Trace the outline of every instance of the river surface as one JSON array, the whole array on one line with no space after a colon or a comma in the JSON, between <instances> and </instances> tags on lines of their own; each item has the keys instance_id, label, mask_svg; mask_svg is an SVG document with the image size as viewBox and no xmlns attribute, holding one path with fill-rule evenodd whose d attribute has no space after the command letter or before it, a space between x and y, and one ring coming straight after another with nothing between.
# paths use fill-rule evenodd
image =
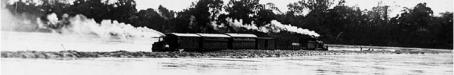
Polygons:
<instances>
[{"instance_id":1,"label":"river surface","mask_svg":"<svg viewBox=\"0 0 454 75\"><path fill-rule=\"evenodd\" d=\"M245 58L241 59L235 58L95 58L73 59L58 60L56 59L33 59L5 58L1 59L1 75L312 75L325 74L330 75L334 74L347 75L397 75L453 75L453 55L450 53L445 53L443 54L362 54L340 55L310 56L295 57L275 58Z\"/></svg>"}]
</instances>

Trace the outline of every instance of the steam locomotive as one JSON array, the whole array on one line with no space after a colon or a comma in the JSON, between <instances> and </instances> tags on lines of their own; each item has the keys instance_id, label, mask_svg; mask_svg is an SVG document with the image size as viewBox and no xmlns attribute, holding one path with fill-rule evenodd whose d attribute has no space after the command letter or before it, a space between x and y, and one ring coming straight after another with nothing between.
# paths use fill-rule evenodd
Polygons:
<instances>
[{"instance_id":1,"label":"steam locomotive","mask_svg":"<svg viewBox=\"0 0 454 75\"><path fill-rule=\"evenodd\" d=\"M324 43L316 38L306 35L299 35L291 33L281 33L269 34L269 36L261 37L256 36L258 35L252 34L245 34L233 33L219 34L197 33L171 33L165 34L166 36L161 39L157 42L153 44L152 51L209 51L216 50L231 49L235 50L248 49L273 50L277 49L284 50L328 50L328 47L324 45Z\"/></svg>"}]
</instances>

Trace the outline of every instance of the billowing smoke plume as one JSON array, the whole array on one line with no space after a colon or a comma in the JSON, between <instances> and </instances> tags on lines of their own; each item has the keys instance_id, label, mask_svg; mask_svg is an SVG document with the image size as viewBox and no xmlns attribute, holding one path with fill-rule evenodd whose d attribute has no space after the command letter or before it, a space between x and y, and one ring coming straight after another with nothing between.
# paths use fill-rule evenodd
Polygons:
<instances>
[{"instance_id":1,"label":"billowing smoke plume","mask_svg":"<svg viewBox=\"0 0 454 75\"><path fill-rule=\"evenodd\" d=\"M155 30L144 27L133 27L132 25L123 23L119 23L118 21L112 20L104 20L99 24L93 19L89 19L82 15L77 15L73 17L69 17L65 15L64 14L63 19L58 19L56 15L57 14L51 14L47 16L48 20L50 20L46 23L42 23L39 25L41 28L45 28L52 29L54 33L55 32L63 34L78 34L91 35L96 36L102 38L107 38L124 39L145 38L151 38L163 36L163 34Z\"/></svg>"},{"instance_id":2,"label":"billowing smoke plume","mask_svg":"<svg viewBox=\"0 0 454 75\"><path fill-rule=\"evenodd\" d=\"M320 35L314 31L312 31L308 29L300 28L295 26L283 24L276 20L271 20L270 24L267 24L260 27L257 27L257 24L256 26L253 20L251 23L243 23L243 20L239 19L235 19L227 17L226 19L225 17L225 21L227 21L227 24L222 24L224 23L219 24L215 24L218 22L212 21L211 24L215 30L221 30L219 29L225 27L225 25L231 26L234 30L241 30L242 28L250 30L254 30L266 33L277 33L283 31L291 32L300 34L305 35L307 35L315 37L319 37ZM228 15L229 13L224 10L226 9L219 9L218 13L210 12L215 10L217 9L209 8L210 17L214 17L211 19L217 20L222 18L219 18L219 15L224 14L224 15ZM251 19L252 16L256 16L258 14L256 14L249 15ZM279 12L280 14L280 11L275 12L274 10L272 11L276 13Z\"/></svg>"},{"instance_id":3,"label":"billowing smoke plume","mask_svg":"<svg viewBox=\"0 0 454 75\"><path fill-rule=\"evenodd\" d=\"M91 36L95 36L101 38L107 38L112 39L110 38L122 39L145 38L161 37L163 34L155 30L144 27L135 27L129 24L121 23L117 21L113 20L104 20L100 23L96 23L94 19L90 19L85 17L86 16L80 15L70 16L65 14L63 15L58 15L54 13L46 14L42 12L38 12L32 11L22 12L25 10L14 11L18 9L16 4L16 8L10 4L12 4L19 1L13 0L2 0L1 13L2 23L1 27L2 31L25 32L40 32L49 33L70 34L74 34ZM23 2L26 4L34 4L33 3ZM25 8L27 7L22 7Z\"/></svg>"},{"instance_id":4,"label":"billowing smoke plume","mask_svg":"<svg viewBox=\"0 0 454 75\"><path fill-rule=\"evenodd\" d=\"M300 34L307 35L315 37L319 37L320 35L314 31L308 30L310 29L305 29L290 25L283 24L276 20L272 20L271 23L260 27L257 27L252 21L252 24L243 24L242 20L236 20L228 18L226 19L230 26L238 28L243 28L251 30L255 30L266 33L274 33L284 31L296 33Z\"/></svg>"},{"instance_id":5,"label":"billowing smoke plume","mask_svg":"<svg viewBox=\"0 0 454 75\"><path fill-rule=\"evenodd\" d=\"M8 2L8 0L1 0L1 11L0 9L1 17L1 30L4 31L13 31L28 32L32 32L37 31L38 26L36 22L37 21L36 19L40 16L29 13L12 13L10 10L6 9L6 6Z\"/></svg>"},{"instance_id":6,"label":"billowing smoke plume","mask_svg":"<svg viewBox=\"0 0 454 75\"><path fill-rule=\"evenodd\" d=\"M50 14L42 16L44 14L38 13L31 13L25 12L19 13L11 11L6 8L6 0L2 0L1 13L1 41L0 51L21 51L25 50L48 51L73 50L84 51L115 51L119 50L138 51L151 51L152 45L155 42L159 39L154 37L159 37L163 35L162 33L145 27L133 27L132 25L123 23L113 20L104 20L99 23L95 23L94 19L90 19L82 15L69 16L69 15L58 16L55 14Z\"/></svg>"},{"instance_id":7,"label":"billowing smoke plume","mask_svg":"<svg viewBox=\"0 0 454 75\"><path fill-rule=\"evenodd\" d=\"M243 20L237 20L229 18L226 19L230 26L239 28L243 28L251 30L258 30L259 29L254 23L250 24L243 24Z\"/></svg>"},{"instance_id":8,"label":"billowing smoke plume","mask_svg":"<svg viewBox=\"0 0 454 75\"><path fill-rule=\"evenodd\" d=\"M319 37L320 35L314 31L313 31L306 29L295 27L297 26L287 25L283 24L275 20L272 20L271 22L271 26L275 26L274 27L284 31L292 32L301 34L308 35L312 36Z\"/></svg>"}]
</instances>

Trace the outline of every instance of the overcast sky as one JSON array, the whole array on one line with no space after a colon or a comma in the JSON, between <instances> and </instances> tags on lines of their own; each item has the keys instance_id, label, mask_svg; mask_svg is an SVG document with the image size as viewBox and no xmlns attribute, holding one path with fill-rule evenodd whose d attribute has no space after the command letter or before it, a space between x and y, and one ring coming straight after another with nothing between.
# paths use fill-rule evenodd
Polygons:
<instances>
[{"instance_id":1,"label":"overcast sky","mask_svg":"<svg viewBox=\"0 0 454 75\"><path fill-rule=\"evenodd\" d=\"M454 9L453 8L454 0L346 0L346 4L350 6L357 6L361 8L362 9L370 9L375 6L377 6L380 1L382 1L383 5L387 5L391 6L391 11L390 15L393 15L399 14L403 7L414 7L417 3L426 2L427 6L431 7L434 12L435 15L439 15L437 14L443 12L447 11L451 11L451 13ZM162 5L167 8L173 10L180 11L190 6L192 2L197 1L198 0L136 0L137 5L137 9L142 9L151 8L155 9L160 5ZM260 0L261 2L259 3L273 3L282 11L288 11L287 6L290 2L291 3L299 1L300 0ZM224 0L225 3L229 2L227 1L229 0Z\"/></svg>"}]
</instances>

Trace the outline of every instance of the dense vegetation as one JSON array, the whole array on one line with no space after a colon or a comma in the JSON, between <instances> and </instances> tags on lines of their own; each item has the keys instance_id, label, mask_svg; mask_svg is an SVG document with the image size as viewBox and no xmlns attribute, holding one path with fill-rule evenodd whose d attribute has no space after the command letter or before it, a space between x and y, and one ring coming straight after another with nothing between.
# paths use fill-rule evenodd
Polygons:
<instances>
[{"instance_id":1,"label":"dense vegetation","mask_svg":"<svg viewBox=\"0 0 454 75\"><path fill-rule=\"evenodd\" d=\"M60 17L65 14L72 16L78 14L82 14L99 22L105 19L111 19L137 26L145 26L165 33L174 32L193 32L216 33L236 32L245 33L259 33L251 30L234 28L230 26L227 20L232 19L241 19L244 24L249 24L259 26L263 26L270 23L271 20L277 20L285 24L289 24L303 28L314 30L323 36L319 37L328 43L343 44L372 45L399 46L421 47L440 48L453 48L453 25L452 21L453 17L452 12L445 12L436 17L430 7L427 7L426 3L420 3L412 7L405 7L402 13L396 16L388 16L389 6L385 5L378 5L372 9L368 10L362 10L358 7L344 5L345 1L321 0L302 0L288 5L289 11L283 12L276 8L273 3L260 4L258 0L231 0L225 5L224 0L200 0L194 3L188 8L181 11L174 11L161 6L157 9L153 9L137 10L135 0L76 0L72 3L65 0L41 0L41 3L34 3L30 0L20 1L6 5L6 7L15 15L30 15L30 17L39 17L46 21L46 14L55 13Z\"/></svg>"}]
</instances>

